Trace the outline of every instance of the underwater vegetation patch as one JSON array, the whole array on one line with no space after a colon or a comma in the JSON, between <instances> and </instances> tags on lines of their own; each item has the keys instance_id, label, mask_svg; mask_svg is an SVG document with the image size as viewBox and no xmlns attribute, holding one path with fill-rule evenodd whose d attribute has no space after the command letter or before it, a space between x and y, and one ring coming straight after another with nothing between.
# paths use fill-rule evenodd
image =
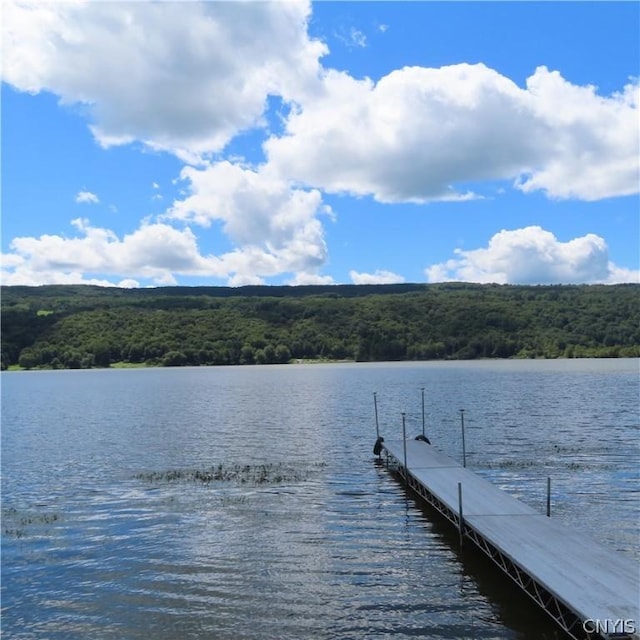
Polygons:
<instances>
[{"instance_id":1,"label":"underwater vegetation patch","mask_svg":"<svg viewBox=\"0 0 640 640\"><path fill-rule=\"evenodd\" d=\"M483 467L490 469L519 468L525 468L529 467L540 466L540 462L536 460L521 460L507 459L494 462L483 463Z\"/></svg>"},{"instance_id":2,"label":"underwater vegetation patch","mask_svg":"<svg viewBox=\"0 0 640 640\"><path fill-rule=\"evenodd\" d=\"M582 461L569 460L565 461L557 460L551 460L552 466L559 467L574 471L586 469L609 470L614 469L615 465L601 462L596 460ZM495 462L484 463L482 466L487 469L519 469L531 467L549 467L548 461L544 464L537 460L517 460L509 459Z\"/></svg>"},{"instance_id":3,"label":"underwater vegetation patch","mask_svg":"<svg viewBox=\"0 0 640 640\"><path fill-rule=\"evenodd\" d=\"M61 517L58 513L29 511L29 510L22 511L14 507L2 508L2 530L4 535L15 538L23 538L35 527L42 527L46 525L51 525L57 522Z\"/></svg>"},{"instance_id":4,"label":"underwater vegetation patch","mask_svg":"<svg viewBox=\"0 0 640 640\"><path fill-rule=\"evenodd\" d=\"M190 482L208 484L214 482L225 482L237 484L249 484L253 485L276 484L287 482L298 482L306 480L327 465L323 462L294 465L289 463L239 464L233 464L229 465L222 463L206 469L172 469L160 471L153 471L136 474L133 478L152 483L161 482Z\"/></svg>"}]
</instances>

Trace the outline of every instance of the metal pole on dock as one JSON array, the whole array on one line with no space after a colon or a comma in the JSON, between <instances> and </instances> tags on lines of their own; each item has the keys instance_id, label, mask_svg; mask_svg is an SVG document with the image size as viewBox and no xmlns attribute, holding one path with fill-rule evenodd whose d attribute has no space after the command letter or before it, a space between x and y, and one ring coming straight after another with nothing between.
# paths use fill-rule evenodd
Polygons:
<instances>
[{"instance_id":1,"label":"metal pole on dock","mask_svg":"<svg viewBox=\"0 0 640 640\"><path fill-rule=\"evenodd\" d=\"M466 467L466 452L465 437L464 414L465 409L460 409L461 420L462 442L463 465L463 467Z\"/></svg>"},{"instance_id":2,"label":"metal pole on dock","mask_svg":"<svg viewBox=\"0 0 640 640\"><path fill-rule=\"evenodd\" d=\"M460 545L462 545L463 539L463 519L462 496L462 483L458 481L458 492L459 514L459 520L458 524L459 530L459 535Z\"/></svg>"},{"instance_id":3,"label":"metal pole on dock","mask_svg":"<svg viewBox=\"0 0 640 640\"><path fill-rule=\"evenodd\" d=\"M403 411L402 416L403 442L404 464L404 470L405 482L409 483L408 482L407 458L406 439L406 415Z\"/></svg>"},{"instance_id":4,"label":"metal pole on dock","mask_svg":"<svg viewBox=\"0 0 640 640\"><path fill-rule=\"evenodd\" d=\"M546 513L547 517L550 517L551 513L551 478L547 476L547 492L546 509Z\"/></svg>"},{"instance_id":5,"label":"metal pole on dock","mask_svg":"<svg viewBox=\"0 0 640 640\"><path fill-rule=\"evenodd\" d=\"M425 389L421 387L422 397L422 435L425 436L425 399L424 395Z\"/></svg>"},{"instance_id":6,"label":"metal pole on dock","mask_svg":"<svg viewBox=\"0 0 640 640\"><path fill-rule=\"evenodd\" d=\"M378 419L377 398L377 393L375 392L373 393L374 399L375 420L376 426L376 437L379 438L379 423Z\"/></svg>"}]
</instances>

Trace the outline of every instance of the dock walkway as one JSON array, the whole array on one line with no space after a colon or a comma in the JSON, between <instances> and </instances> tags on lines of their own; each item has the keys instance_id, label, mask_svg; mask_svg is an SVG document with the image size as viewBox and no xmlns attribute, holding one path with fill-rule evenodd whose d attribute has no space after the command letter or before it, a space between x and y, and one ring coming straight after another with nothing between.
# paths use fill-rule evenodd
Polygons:
<instances>
[{"instance_id":1,"label":"dock walkway","mask_svg":"<svg viewBox=\"0 0 640 640\"><path fill-rule=\"evenodd\" d=\"M584 629L597 631L594 637L639 639L638 628L640 621L640 573L638 565L624 556L597 543L593 539L577 530L569 528L526 505L440 452L433 446L420 440L385 440L382 452L408 485L459 528L463 540L470 539L504 571L573 637L579 640L588 637ZM462 518L459 512L461 494Z\"/></svg>"}]
</instances>

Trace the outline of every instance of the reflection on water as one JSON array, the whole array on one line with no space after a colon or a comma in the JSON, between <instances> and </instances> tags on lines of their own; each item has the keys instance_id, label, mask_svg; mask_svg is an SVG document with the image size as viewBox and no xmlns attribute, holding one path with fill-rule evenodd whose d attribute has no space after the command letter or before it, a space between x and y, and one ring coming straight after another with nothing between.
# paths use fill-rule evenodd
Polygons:
<instances>
[{"instance_id":1,"label":"reflection on water","mask_svg":"<svg viewBox=\"0 0 640 640\"><path fill-rule=\"evenodd\" d=\"M420 388L425 387L427 432L435 446L460 459L459 407L465 409L468 466L542 511L545 507L547 475L552 478L553 516L588 531L595 538L638 560L638 361L572 361L335 365L2 373L2 624L10 638L466 638L556 638L554 627L483 558L457 546L457 533L425 507L414 502L384 469L375 464L371 450L375 436L372 392L377 391L381 434L398 437L404 410L411 435L422 429Z\"/></svg>"}]
</instances>

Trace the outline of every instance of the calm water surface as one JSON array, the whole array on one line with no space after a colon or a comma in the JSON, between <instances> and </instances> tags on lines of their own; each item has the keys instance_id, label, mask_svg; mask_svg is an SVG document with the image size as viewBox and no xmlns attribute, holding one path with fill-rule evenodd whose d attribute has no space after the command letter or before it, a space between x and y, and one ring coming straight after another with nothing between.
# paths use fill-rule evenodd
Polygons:
<instances>
[{"instance_id":1,"label":"calm water surface","mask_svg":"<svg viewBox=\"0 0 640 640\"><path fill-rule=\"evenodd\" d=\"M583 530L636 562L639 558L639 360L568 360L375 364L303 365L248 367L2 373L2 633L10 639L187 639L507 638L533 640L557 637L553 626L491 566L470 548L460 551L452 528L404 494L397 482L373 460L372 447L375 437L373 391L377 392L381 435L399 437L403 410L411 436L422 431L421 388L425 388L427 433L436 447L460 460L460 408L465 408L467 465L524 501L544 511L547 475L552 477L553 517Z\"/></svg>"}]
</instances>

